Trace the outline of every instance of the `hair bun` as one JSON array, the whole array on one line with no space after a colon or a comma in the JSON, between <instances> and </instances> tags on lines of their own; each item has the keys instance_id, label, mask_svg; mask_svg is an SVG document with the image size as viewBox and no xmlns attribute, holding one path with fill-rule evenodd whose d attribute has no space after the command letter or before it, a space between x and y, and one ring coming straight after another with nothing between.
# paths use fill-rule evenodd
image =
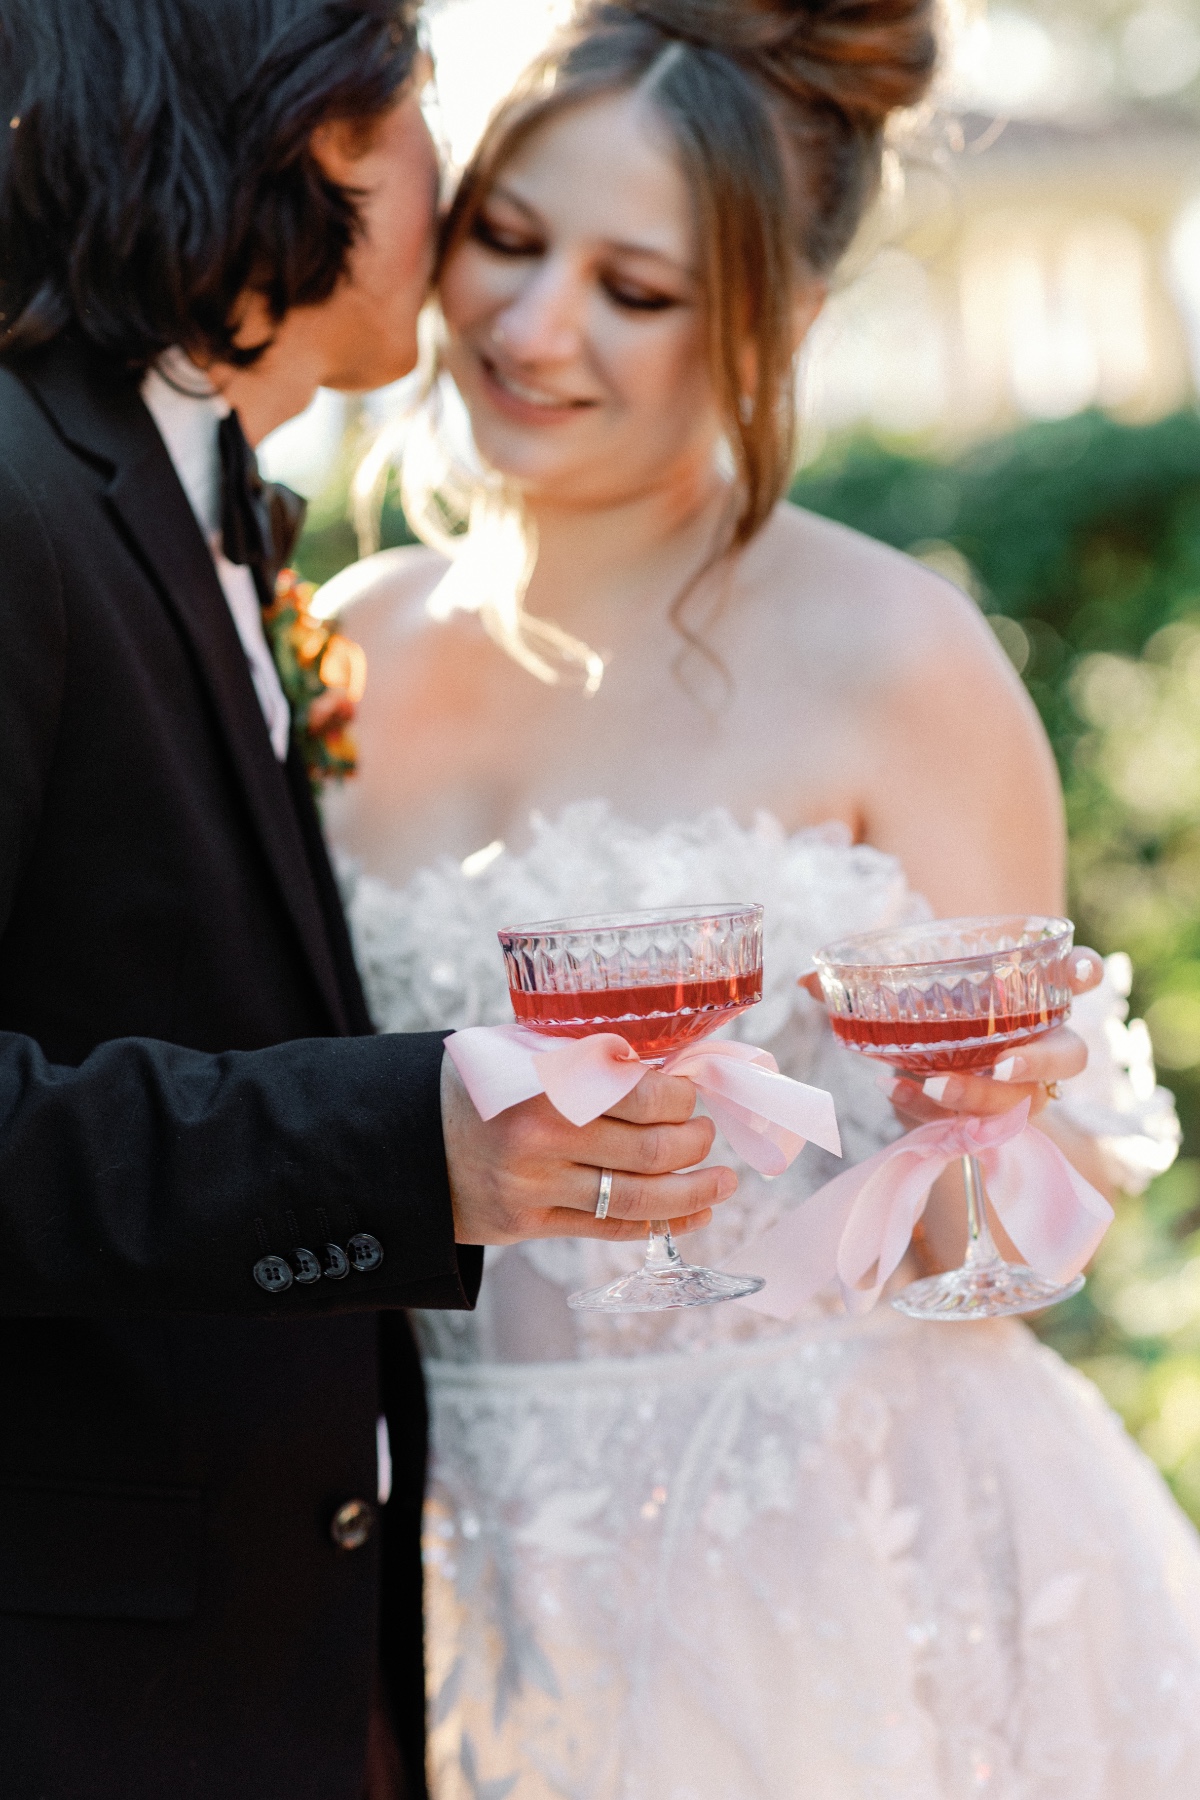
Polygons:
<instances>
[{"instance_id":1,"label":"hair bun","mask_svg":"<svg viewBox=\"0 0 1200 1800\"><path fill-rule=\"evenodd\" d=\"M916 104L928 88L936 59L933 0L624 0L624 9L670 37L726 53L793 100L822 101L841 110L860 130L879 131L892 111Z\"/></svg>"}]
</instances>

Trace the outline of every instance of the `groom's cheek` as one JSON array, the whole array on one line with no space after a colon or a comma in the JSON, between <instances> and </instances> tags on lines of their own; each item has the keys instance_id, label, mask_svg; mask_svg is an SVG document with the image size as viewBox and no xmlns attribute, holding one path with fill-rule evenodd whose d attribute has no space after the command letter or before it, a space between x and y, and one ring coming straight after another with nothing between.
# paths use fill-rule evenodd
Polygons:
<instances>
[{"instance_id":1,"label":"groom's cheek","mask_svg":"<svg viewBox=\"0 0 1200 1800\"><path fill-rule=\"evenodd\" d=\"M364 203L364 233L351 255L351 278L372 313L372 325L387 329L388 380L409 372L418 360L417 319L428 293L433 273L438 182L438 166L432 139L418 104L410 100L401 103L381 127L368 196Z\"/></svg>"},{"instance_id":2,"label":"groom's cheek","mask_svg":"<svg viewBox=\"0 0 1200 1800\"><path fill-rule=\"evenodd\" d=\"M383 386L412 371L418 356L417 321L431 284L435 249L438 167L433 142L417 101L410 96L401 100L377 123L366 151L348 164L330 152L318 158L331 178L358 191L362 230L349 255L346 275L321 310L320 327L327 341L322 386L355 391Z\"/></svg>"}]
</instances>

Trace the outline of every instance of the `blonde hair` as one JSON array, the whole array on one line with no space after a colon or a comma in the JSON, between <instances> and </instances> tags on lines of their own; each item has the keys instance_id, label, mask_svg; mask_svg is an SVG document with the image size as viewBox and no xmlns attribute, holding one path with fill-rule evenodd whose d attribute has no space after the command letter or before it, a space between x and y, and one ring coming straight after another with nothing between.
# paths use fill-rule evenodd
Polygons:
<instances>
[{"instance_id":1,"label":"blonde hair","mask_svg":"<svg viewBox=\"0 0 1200 1800\"><path fill-rule=\"evenodd\" d=\"M457 444L469 428L446 414L465 411L448 377L439 373L435 362L427 370L424 397L411 419L380 434L355 476L351 495L352 515L363 556L379 548L381 510L394 468L398 467L401 506L411 530L420 541L449 559L450 567L427 602L429 616L443 620L457 611L475 611L488 635L529 673L549 685L570 681L591 695L601 686L604 661L593 649L556 625L527 613L524 602L537 560L537 533L519 492L494 471L483 468L469 443Z\"/></svg>"}]
</instances>

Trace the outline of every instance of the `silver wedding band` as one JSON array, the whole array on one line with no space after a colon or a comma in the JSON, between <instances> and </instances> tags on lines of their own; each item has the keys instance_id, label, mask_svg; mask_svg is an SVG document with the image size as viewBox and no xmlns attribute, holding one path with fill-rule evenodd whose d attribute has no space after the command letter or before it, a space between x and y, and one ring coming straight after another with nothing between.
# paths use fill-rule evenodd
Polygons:
<instances>
[{"instance_id":1,"label":"silver wedding band","mask_svg":"<svg viewBox=\"0 0 1200 1800\"><path fill-rule=\"evenodd\" d=\"M614 1177L613 1170L603 1169L600 1175L599 1193L595 1213L596 1220L604 1220L608 1214Z\"/></svg>"}]
</instances>

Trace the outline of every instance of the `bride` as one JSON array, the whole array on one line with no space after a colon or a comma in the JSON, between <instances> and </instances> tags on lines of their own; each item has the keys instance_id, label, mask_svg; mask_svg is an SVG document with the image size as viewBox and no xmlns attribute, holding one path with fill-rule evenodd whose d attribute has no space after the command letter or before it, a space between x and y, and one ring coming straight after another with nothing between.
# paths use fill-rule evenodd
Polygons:
<instances>
[{"instance_id":1,"label":"bride","mask_svg":"<svg viewBox=\"0 0 1200 1800\"><path fill-rule=\"evenodd\" d=\"M575 24L495 115L449 213L440 281L445 367L469 413L476 458L449 450L446 391L408 447L406 503L440 549L387 551L339 577L324 597L349 606L373 674L360 718L362 775L328 810L334 837L353 869L351 915L373 1009L384 1030L499 1022L510 1017L495 930L502 923L609 908L748 898L767 905L767 995L743 1026L790 1073L833 1090L850 1159L869 1155L911 1119L1004 1105L1076 1075L1040 1118L1078 1160L1107 1155L1126 1185L1160 1158L1170 1121L1121 1065L1121 1002L1108 986L1076 1007L1094 1056L1068 1031L1030 1051L1010 1086L958 1077L931 1093L901 1081L890 1094L831 1040L821 1009L795 981L823 939L912 916L1062 907L1063 825L1054 765L1032 707L971 602L911 560L788 505L794 355L879 177L882 125L924 92L933 57L929 0L635 0L583 6ZM490 1253L478 1311L419 1319L434 1419L427 1562L433 1775L439 1800L959 1800L1167 1800L1200 1783L1200 1557L1192 1530L1094 1390L1014 1321L939 1328L879 1309L852 1320L828 1294L785 1323L738 1305L620 1318L568 1312L565 1294L635 1266L629 1246L560 1239ZM720 1265L828 1179L838 1166L812 1147L774 1184L752 1174L694 1241L692 1260ZM935 1209L907 1270L957 1260L961 1192Z\"/></svg>"}]
</instances>

